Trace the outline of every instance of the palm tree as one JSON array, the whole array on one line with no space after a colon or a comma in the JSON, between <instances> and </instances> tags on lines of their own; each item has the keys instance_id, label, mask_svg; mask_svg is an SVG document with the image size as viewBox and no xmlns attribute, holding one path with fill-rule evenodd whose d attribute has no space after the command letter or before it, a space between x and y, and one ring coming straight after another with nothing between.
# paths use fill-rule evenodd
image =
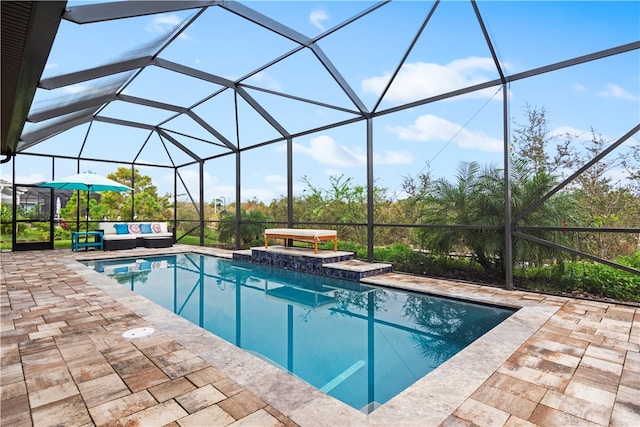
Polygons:
<instances>
[{"instance_id":1,"label":"palm tree","mask_svg":"<svg viewBox=\"0 0 640 427\"><path fill-rule=\"evenodd\" d=\"M500 229L504 228L504 186L503 171L495 166L490 165L483 168L476 162L464 162L459 165L454 183L444 179L437 180L425 190L419 221L423 224L438 226L420 231L423 246L437 253L447 254L454 250L470 252L485 271L501 274L505 271L504 258L504 235L502 231L471 228L475 226L495 226ZM524 161L513 161L511 171L512 199L512 214L516 216L556 185L556 178L543 171L536 172L528 168ZM558 193L520 221L518 225L559 226L575 212L577 204L567 193ZM541 262L542 260L560 256L558 252L518 238L514 245L514 260ZM536 235L542 238L558 242L566 238L563 234L540 230Z\"/></svg>"},{"instance_id":2,"label":"palm tree","mask_svg":"<svg viewBox=\"0 0 640 427\"><path fill-rule=\"evenodd\" d=\"M260 209L253 209L248 211L241 207L240 224L240 246L247 247L253 242L262 238L264 233L265 225L269 219ZM219 241L229 243L235 239L236 233L236 217L235 212L231 213L221 213L221 221L218 225Z\"/></svg>"}]
</instances>

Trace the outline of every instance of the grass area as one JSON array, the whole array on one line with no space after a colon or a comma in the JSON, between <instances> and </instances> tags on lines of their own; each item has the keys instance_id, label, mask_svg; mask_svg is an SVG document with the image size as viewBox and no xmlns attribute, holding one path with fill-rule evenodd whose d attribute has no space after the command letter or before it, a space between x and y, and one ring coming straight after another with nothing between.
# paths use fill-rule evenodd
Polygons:
<instances>
[{"instance_id":1,"label":"grass area","mask_svg":"<svg viewBox=\"0 0 640 427\"><path fill-rule=\"evenodd\" d=\"M71 248L71 240L55 240L54 243L54 248L58 249Z\"/></svg>"},{"instance_id":2,"label":"grass area","mask_svg":"<svg viewBox=\"0 0 640 427\"><path fill-rule=\"evenodd\" d=\"M177 243L189 245L199 246L200 244L200 237L198 236L187 235L180 238L180 239ZM216 240L210 239L205 236L204 242L204 246L213 246L219 244Z\"/></svg>"}]
</instances>

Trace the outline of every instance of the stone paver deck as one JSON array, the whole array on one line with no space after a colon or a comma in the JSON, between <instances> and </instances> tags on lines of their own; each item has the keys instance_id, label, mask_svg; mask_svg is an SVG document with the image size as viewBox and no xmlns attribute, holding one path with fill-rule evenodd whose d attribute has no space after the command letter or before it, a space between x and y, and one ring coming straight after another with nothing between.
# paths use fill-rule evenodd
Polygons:
<instances>
[{"instance_id":1,"label":"stone paver deck","mask_svg":"<svg viewBox=\"0 0 640 427\"><path fill-rule=\"evenodd\" d=\"M177 245L169 249L138 249L113 252L30 251L1 254L1 397L1 426L162 426L273 426L360 425L383 426L640 426L640 311L637 307L535 294L391 273L365 280L369 283L411 289L522 308L515 315L393 399L367 415L324 394L262 360L231 345L74 261L84 259L194 251L230 257L230 252ZM149 336L126 338L121 333L142 326L156 329Z\"/></svg>"}]
</instances>

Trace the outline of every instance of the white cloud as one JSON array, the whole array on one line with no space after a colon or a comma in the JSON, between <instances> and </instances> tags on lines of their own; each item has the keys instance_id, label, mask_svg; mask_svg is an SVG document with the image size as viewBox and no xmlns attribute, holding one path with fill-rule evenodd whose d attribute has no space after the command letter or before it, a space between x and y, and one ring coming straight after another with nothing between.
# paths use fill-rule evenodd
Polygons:
<instances>
[{"instance_id":1,"label":"white cloud","mask_svg":"<svg viewBox=\"0 0 640 427\"><path fill-rule=\"evenodd\" d=\"M597 96L605 98L614 98L628 100L632 101L636 101L639 99L638 96L635 96L617 85L611 83L607 84L605 89L601 91L597 92Z\"/></svg>"},{"instance_id":2,"label":"white cloud","mask_svg":"<svg viewBox=\"0 0 640 427\"><path fill-rule=\"evenodd\" d=\"M413 158L412 154L408 151L398 151L386 150L382 155L374 151L374 164L408 164L413 163Z\"/></svg>"},{"instance_id":3,"label":"white cloud","mask_svg":"<svg viewBox=\"0 0 640 427\"><path fill-rule=\"evenodd\" d=\"M258 86L260 86L264 88L273 90L277 91L282 89L282 85L273 77L267 73L263 72L259 72L251 76L247 81L252 82Z\"/></svg>"},{"instance_id":4,"label":"white cloud","mask_svg":"<svg viewBox=\"0 0 640 427\"><path fill-rule=\"evenodd\" d=\"M46 63L45 68L45 70L54 69L58 67L60 65L56 63Z\"/></svg>"},{"instance_id":5,"label":"white cloud","mask_svg":"<svg viewBox=\"0 0 640 427\"><path fill-rule=\"evenodd\" d=\"M301 144L293 144L294 153L307 155L322 164L344 167L351 167L366 164L366 155L359 149L352 149L338 144L328 135L316 137L311 139L308 147Z\"/></svg>"},{"instance_id":6,"label":"white cloud","mask_svg":"<svg viewBox=\"0 0 640 427\"><path fill-rule=\"evenodd\" d=\"M322 9L314 9L310 14L309 19L312 24L313 25L322 31L326 30L323 24L322 21L325 21L329 19L329 17L326 11Z\"/></svg>"},{"instance_id":7,"label":"white cloud","mask_svg":"<svg viewBox=\"0 0 640 427\"><path fill-rule=\"evenodd\" d=\"M584 85L577 83L576 83L572 85L574 91L579 92L586 92L587 89L586 88Z\"/></svg>"},{"instance_id":8,"label":"white cloud","mask_svg":"<svg viewBox=\"0 0 640 427\"><path fill-rule=\"evenodd\" d=\"M339 144L330 136L323 135L311 139L308 146L302 144L294 143L293 147L294 153L308 156L321 164L333 167L353 167L366 165L366 153L363 149L347 147ZM374 153L374 162L377 164L407 164L412 162L412 155L407 151L398 151L388 150L383 153ZM286 147L282 145L276 150L283 151Z\"/></svg>"},{"instance_id":9,"label":"white cloud","mask_svg":"<svg viewBox=\"0 0 640 427\"><path fill-rule=\"evenodd\" d=\"M421 62L407 63L403 65L394 82L385 96L385 100L396 102L406 102L422 98L426 98L481 83L497 78L498 76L492 59L483 57L470 57L453 61L445 65ZM373 77L363 80L361 84L363 91L380 96L391 77L391 73L385 73L381 76ZM473 97L491 97L496 89L491 88L466 95Z\"/></svg>"},{"instance_id":10,"label":"white cloud","mask_svg":"<svg viewBox=\"0 0 640 427\"><path fill-rule=\"evenodd\" d=\"M158 33L165 33L171 31L180 24L181 20L175 15L159 14L161 15L157 15L146 25L145 30L149 32Z\"/></svg>"},{"instance_id":11,"label":"white cloud","mask_svg":"<svg viewBox=\"0 0 640 427\"><path fill-rule=\"evenodd\" d=\"M148 32L164 34L169 33L173 31L180 25L182 21L177 15L171 14L161 14L156 16L155 16L151 22L149 22L145 28ZM183 32L178 36L182 39L191 39L187 34Z\"/></svg>"},{"instance_id":12,"label":"white cloud","mask_svg":"<svg viewBox=\"0 0 640 427\"><path fill-rule=\"evenodd\" d=\"M589 138L591 135L591 131L587 130L574 128L570 126L561 126L556 128L555 128L549 132L550 136L559 138L563 139L568 135L572 137L577 138L584 137L586 134Z\"/></svg>"},{"instance_id":13,"label":"white cloud","mask_svg":"<svg viewBox=\"0 0 640 427\"><path fill-rule=\"evenodd\" d=\"M265 183L274 184L279 184L286 183L286 178L282 176L278 175L269 175L265 176L264 181Z\"/></svg>"},{"instance_id":14,"label":"white cloud","mask_svg":"<svg viewBox=\"0 0 640 427\"><path fill-rule=\"evenodd\" d=\"M293 152L296 154L302 154L310 157L319 163L326 165L346 167L358 166L366 163L366 157L362 151L358 149L351 149L342 145L337 144L330 136L323 135L311 139L309 146L293 143Z\"/></svg>"},{"instance_id":15,"label":"white cloud","mask_svg":"<svg viewBox=\"0 0 640 427\"><path fill-rule=\"evenodd\" d=\"M18 184L32 184L39 183L49 180L44 175L37 173L32 173L28 175L16 175L16 181L14 181ZM10 174L2 174L0 178L5 181L11 183L13 178Z\"/></svg>"},{"instance_id":16,"label":"white cloud","mask_svg":"<svg viewBox=\"0 0 640 427\"><path fill-rule=\"evenodd\" d=\"M428 114L418 117L414 123L408 126L398 126L388 127L389 131L395 134L401 139L413 141L436 142L447 142L451 140L459 147L493 152L502 151L503 147L503 141L499 139L493 138L480 131L475 132L467 129L462 129L461 125L451 122L433 115Z\"/></svg>"}]
</instances>

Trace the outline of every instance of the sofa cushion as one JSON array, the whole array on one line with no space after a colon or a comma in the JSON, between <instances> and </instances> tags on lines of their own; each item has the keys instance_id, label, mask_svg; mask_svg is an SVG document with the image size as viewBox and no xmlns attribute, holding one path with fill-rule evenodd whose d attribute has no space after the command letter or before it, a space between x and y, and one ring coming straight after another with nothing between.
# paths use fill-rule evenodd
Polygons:
<instances>
[{"instance_id":1,"label":"sofa cushion","mask_svg":"<svg viewBox=\"0 0 640 427\"><path fill-rule=\"evenodd\" d=\"M143 234L149 234L153 232L151 226L151 224L147 223L143 223L141 224L140 225L140 232Z\"/></svg>"},{"instance_id":2,"label":"sofa cushion","mask_svg":"<svg viewBox=\"0 0 640 427\"><path fill-rule=\"evenodd\" d=\"M98 225L98 229L103 231L105 235L112 234L114 235L117 234L116 230L114 226L114 223L104 222L100 222Z\"/></svg>"},{"instance_id":3,"label":"sofa cushion","mask_svg":"<svg viewBox=\"0 0 640 427\"><path fill-rule=\"evenodd\" d=\"M116 232L116 234L129 234L129 228L128 224L116 224L114 225Z\"/></svg>"},{"instance_id":4,"label":"sofa cushion","mask_svg":"<svg viewBox=\"0 0 640 427\"><path fill-rule=\"evenodd\" d=\"M141 233L140 228L140 224L138 223L128 223L128 227L130 235L131 234L139 234Z\"/></svg>"},{"instance_id":5,"label":"sofa cushion","mask_svg":"<svg viewBox=\"0 0 640 427\"><path fill-rule=\"evenodd\" d=\"M135 241L136 239L136 235L133 235L128 233L126 234L104 234L103 236L103 240L106 241L130 240Z\"/></svg>"},{"instance_id":6,"label":"sofa cushion","mask_svg":"<svg viewBox=\"0 0 640 427\"><path fill-rule=\"evenodd\" d=\"M160 233L155 233L139 236L143 239L147 239L146 238L152 239L162 237L173 237L173 234L170 232L162 232Z\"/></svg>"},{"instance_id":7,"label":"sofa cushion","mask_svg":"<svg viewBox=\"0 0 640 427\"><path fill-rule=\"evenodd\" d=\"M169 237L173 236L173 231L170 230L166 222L155 222L151 223L131 222L120 223L100 222L97 229L104 231L104 236L122 236L122 238L127 238L135 240L136 238L156 237L165 236ZM150 227L151 232L143 231L143 229L146 229L145 225ZM120 233L116 228L116 226L120 227Z\"/></svg>"}]
</instances>

